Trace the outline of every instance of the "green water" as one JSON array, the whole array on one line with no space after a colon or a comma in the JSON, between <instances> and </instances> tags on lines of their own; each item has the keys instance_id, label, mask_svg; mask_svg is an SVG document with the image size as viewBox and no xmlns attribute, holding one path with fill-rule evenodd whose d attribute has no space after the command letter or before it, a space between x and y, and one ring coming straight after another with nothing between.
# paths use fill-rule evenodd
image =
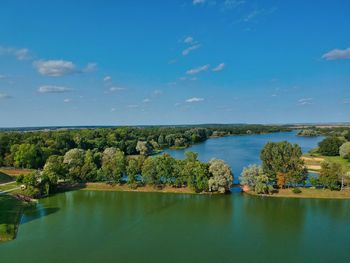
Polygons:
<instances>
[{"instance_id":1,"label":"green water","mask_svg":"<svg viewBox=\"0 0 350 263\"><path fill-rule=\"evenodd\" d=\"M100 192L87 191L75 191L61 194L42 200L36 209L29 211L24 215L16 240L0 245L0 262L7 262L349 262L350 255L348 249L350 242L350 202L345 200L316 200L282 199L252 197L237 193L226 196L191 195L151 193Z\"/></svg>"},{"instance_id":2,"label":"green water","mask_svg":"<svg viewBox=\"0 0 350 263\"><path fill-rule=\"evenodd\" d=\"M0 262L164 262L310 262L350 262L350 200L285 199L253 197L239 193L223 196L145 193L74 191L42 199L36 208L24 213L16 240L0 244ZM208 160L214 157L223 159L231 165L236 177L245 165L259 161L259 153L263 145L268 141L286 140L301 145L304 152L314 148L322 138L296 137L294 132L259 135L228 137L209 140L202 144L195 145L190 149L199 153L202 160ZM184 151L168 150L169 153L179 158L183 157Z\"/></svg>"}]
</instances>

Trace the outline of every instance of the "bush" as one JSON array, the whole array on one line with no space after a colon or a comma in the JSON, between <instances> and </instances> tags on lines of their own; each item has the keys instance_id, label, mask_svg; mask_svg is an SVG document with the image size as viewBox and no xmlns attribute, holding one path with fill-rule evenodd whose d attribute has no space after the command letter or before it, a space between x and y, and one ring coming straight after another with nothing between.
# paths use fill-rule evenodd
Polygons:
<instances>
[{"instance_id":1,"label":"bush","mask_svg":"<svg viewBox=\"0 0 350 263\"><path fill-rule=\"evenodd\" d=\"M342 144L340 148L339 149L339 154L341 157L346 159L350 159L350 142L345 142L347 143Z\"/></svg>"},{"instance_id":2,"label":"bush","mask_svg":"<svg viewBox=\"0 0 350 263\"><path fill-rule=\"evenodd\" d=\"M319 143L319 153L326 156L335 156L339 155L339 149L342 144L342 140L341 140L337 137L328 137Z\"/></svg>"},{"instance_id":3,"label":"bush","mask_svg":"<svg viewBox=\"0 0 350 263\"><path fill-rule=\"evenodd\" d=\"M297 187L295 188L293 188L292 192L295 194L299 194L303 191L299 190L301 189Z\"/></svg>"}]
</instances>

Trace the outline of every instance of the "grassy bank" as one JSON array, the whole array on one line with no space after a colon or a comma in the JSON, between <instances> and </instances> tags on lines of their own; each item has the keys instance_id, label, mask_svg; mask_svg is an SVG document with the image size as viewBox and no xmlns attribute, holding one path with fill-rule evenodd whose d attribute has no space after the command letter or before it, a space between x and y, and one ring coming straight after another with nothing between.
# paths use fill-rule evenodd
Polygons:
<instances>
[{"instance_id":1,"label":"grassy bank","mask_svg":"<svg viewBox=\"0 0 350 263\"><path fill-rule=\"evenodd\" d=\"M310 171L313 172L318 172L321 168L321 163L326 160L329 161L340 164L345 172L350 172L350 166L349 168L350 163L349 161L339 156L323 156L318 154L314 154L310 155L311 154L307 154L302 157L303 161L304 160L306 168Z\"/></svg>"},{"instance_id":2,"label":"grassy bank","mask_svg":"<svg viewBox=\"0 0 350 263\"><path fill-rule=\"evenodd\" d=\"M12 182L4 185L0 185L0 192L12 189L20 186L19 185L19 184L15 182Z\"/></svg>"},{"instance_id":3,"label":"grassy bank","mask_svg":"<svg viewBox=\"0 0 350 263\"><path fill-rule=\"evenodd\" d=\"M16 235L22 212L22 211L26 205L24 202L18 200L10 195L0 195L0 241L6 241L14 239Z\"/></svg>"},{"instance_id":4,"label":"grassy bank","mask_svg":"<svg viewBox=\"0 0 350 263\"><path fill-rule=\"evenodd\" d=\"M195 192L191 189L187 187L181 188L175 188L170 186L166 186L161 189L158 189L154 187L149 185L143 186L138 187L135 189L130 188L128 184L120 185L111 185L104 183L87 183L80 189L83 190L90 190L111 191L115 191L136 192L150 192L171 193L182 193L195 194Z\"/></svg>"},{"instance_id":5,"label":"grassy bank","mask_svg":"<svg viewBox=\"0 0 350 263\"><path fill-rule=\"evenodd\" d=\"M260 195L250 191L246 193L251 195L269 197L274 197L279 198L277 197L288 198L307 198L328 199L350 199L350 190L348 189L340 191L332 191L328 189L324 189L304 188L300 188L301 192L301 193L296 194L292 192L292 189L280 189L278 193L276 193L268 195Z\"/></svg>"}]
</instances>

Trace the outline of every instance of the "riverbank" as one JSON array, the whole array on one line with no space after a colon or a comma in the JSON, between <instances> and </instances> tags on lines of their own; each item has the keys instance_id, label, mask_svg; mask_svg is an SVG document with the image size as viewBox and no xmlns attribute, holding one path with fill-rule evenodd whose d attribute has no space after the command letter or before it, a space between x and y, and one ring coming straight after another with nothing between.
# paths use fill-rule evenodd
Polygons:
<instances>
[{"instance_id":1,"label":"riverbank","mask_svg":"<svg viewBox=\"0 0 350 263\"><path fill-rule=\"evenodd\" d=\"M249 195L266 197L279 198L302 198L323 199L350 199L350 189L347 189L339 191L332 191L328 189L324 189L304 188L300 188L301 192L302 193L296 193L298 194L292 192L292 189L280 189L277 193L260 195L262 194L257 194L254 192L250 191L244 192Z\"/></svg>"},{"instance_id":2,"label":"riverbank","mask_svg":"<svg viewBox=\"0 0 350 263\"><path fill-rule=\"evenodd\" d=\"M63 192L76 190L91 191L101 191L124 192L144 192L151 193L155 192L162 193L167 193L188 194L204 194L202 193L197 193L193 190L187 187L177 188L170 186L165 186L161 188L157 188L151 185L140 186L136 188L132 188L127 184L109 184L102 182L89 182L85 183L81 183L71 184L61 183L58 187L58 192Z\"/></svg>"}]
</instances>

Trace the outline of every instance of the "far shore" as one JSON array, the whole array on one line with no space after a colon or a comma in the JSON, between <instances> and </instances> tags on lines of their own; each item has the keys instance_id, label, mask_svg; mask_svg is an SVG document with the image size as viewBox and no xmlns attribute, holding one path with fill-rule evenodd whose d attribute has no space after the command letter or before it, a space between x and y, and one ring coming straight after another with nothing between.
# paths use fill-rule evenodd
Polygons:
<instances>
[{"instance_id":1,"label":"far shore","mask_svg":"<svg viewBox=\"0 0 350 263\"><path fill-rule=\"evenodd\" d=\"M293 198L314 199L350 199L350 189L346 189L339 191L332 191L328 189L303 188L300 188L301 192L297 194L292 192L292 189L281 189L277 192L279 193L267 194L257 194L252 191L245 191L246 194L256 196L262 197L283 198Z\"/></svg>"}]
</instances>

